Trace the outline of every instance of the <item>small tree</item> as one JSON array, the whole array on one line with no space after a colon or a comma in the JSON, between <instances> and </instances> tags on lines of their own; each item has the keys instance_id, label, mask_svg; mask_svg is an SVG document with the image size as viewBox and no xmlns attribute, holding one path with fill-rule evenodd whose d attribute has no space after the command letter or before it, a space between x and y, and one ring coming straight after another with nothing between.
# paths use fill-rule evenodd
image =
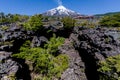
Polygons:
<instances>
[{"instance_id":1,"label":"small tree","mask_svg":"<svg viewBox=\"0 0 120 80\"><path fill-rule=\"evenodd\" d=\"M75 21L76 23L75 19L74 19L70 17L65 17L63 18L62 18L61 22L62 20L63 24L65 29L70 29L74 27L75 25Z\"/></svg>"},{"instance_id":2,"label":"small tree","mask_svg":"<svg viewBox=\"0 0 120 80\"><path fill-rule=\"evenodd\" d=\"M25 23L25 29L30 30L37 31L41 29L43 24L42 23L42 15L38 14L39 15L35 15L31 17L27 23Z\"/></svg>"}]
</instances>

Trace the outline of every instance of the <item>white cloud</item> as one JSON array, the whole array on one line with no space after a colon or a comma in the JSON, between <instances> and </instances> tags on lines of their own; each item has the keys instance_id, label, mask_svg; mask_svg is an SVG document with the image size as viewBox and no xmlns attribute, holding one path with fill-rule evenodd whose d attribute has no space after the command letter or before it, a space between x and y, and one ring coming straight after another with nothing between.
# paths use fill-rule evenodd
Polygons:
<instances>
[{"instance_id":1,"label":"white cloud","mask_svg":"<svg viewBox=\"0 0 120 80\"><path fill-rule=\"evenodd\" d=\"M56 3L57 1L57 3L59 6L62 5L62 0L54 0Z\"/></svg>"}]
</instances>

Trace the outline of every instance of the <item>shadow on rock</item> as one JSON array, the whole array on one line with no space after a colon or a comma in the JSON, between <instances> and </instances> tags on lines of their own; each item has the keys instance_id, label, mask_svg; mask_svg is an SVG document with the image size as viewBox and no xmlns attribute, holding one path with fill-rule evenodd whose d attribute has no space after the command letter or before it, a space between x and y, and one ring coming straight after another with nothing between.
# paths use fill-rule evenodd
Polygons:
<instances>
[{"instance_id":1,"label":"shadow on rock","mask_svg":"<svg viewBox=\"0 0 120 80\"><path fill-rule=\"evenodd\" d=\"M13 59L16 61L23 66L22 67L21 70L20 68L17 74L16 75L18 79L27 80L31 80L30 72L29 67L26 63L25 65L25 60L21 59Z\"/></svg>"}]
</instances>

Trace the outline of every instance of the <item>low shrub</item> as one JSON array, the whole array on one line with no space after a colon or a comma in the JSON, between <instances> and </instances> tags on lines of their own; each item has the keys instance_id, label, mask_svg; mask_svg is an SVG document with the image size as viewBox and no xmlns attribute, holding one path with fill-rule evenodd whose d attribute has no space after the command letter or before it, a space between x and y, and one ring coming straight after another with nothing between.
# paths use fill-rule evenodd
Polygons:
<instances>
[{"instance_id":1,"label":"low shrub","mask_svg":"<svg viewBox=\"0 0 120 80\"><path fill-rule=\"evenodd\" d=\"M64 38L58 37L56 38L55 34L50 40L48 43L49 44L46 44L44 48L37 47L35 48L30 48L30 41L26 41L20 49L20 53L16 54L13 55L13 57L25 59L25 60L30 61L34 64L32 64L33 66L33 71L38 74L42 75L41 77L43 78L39 80L46 80L48 79L53 80L55 78L60 78L61 75L66 68L67 70L68 64L68 59L67 55L63 54L57 54L58 48L58 47L62 45L64 41ZM56 54L58 55L55 55Z\"/></svg>"},{"instance_id":2,"label":"low shrub","mask_svg":"<svg viewBox=\"0 0 120 80\"><path fill-rule=\"evenodd\" d=\"M101 78L101 80L105 79L104 80L120 80L120 55L115 56L107 58L106 61L102 61L99 63L100 68L98 69L98 72L103 73L104 74L104 76L100 75ZM106 77L105 77L106 76Z\"/></svg>"},{"instance_id":3,"label":"low shrub","mask_svg":"<svg viewBox=\"0 0 120 80\"><path fill-rule=\"evenodd\" d=\"M74 27L75 25L76 20L70 17L64 17L64 19L63 17L61 21L63 22L63 25L65 29L70 29Z\"/></svg>"},{"instance_id":4,"label":"low shrub","mask_svg":"<svg viewBox=\"0 0 120 80\"><path fill-rule=\"evenodd\" d=\"M40 15L35 15L31 17L28 21L28 22L25 23L24 26L25 29L28 30L36 31L41 30L42 27L43 29L42 16L43 15L38 14Z\"/></svg>"}]
</instances>

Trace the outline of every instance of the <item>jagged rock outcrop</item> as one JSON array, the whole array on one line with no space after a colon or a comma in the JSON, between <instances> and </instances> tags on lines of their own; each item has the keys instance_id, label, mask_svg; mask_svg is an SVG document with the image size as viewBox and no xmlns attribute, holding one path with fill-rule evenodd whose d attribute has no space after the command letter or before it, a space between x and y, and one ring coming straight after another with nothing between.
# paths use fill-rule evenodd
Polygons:
<instances>
[{"instance_id":1,"label":"jagged rock outcrop","mask_svg":"<svg viewBox=\"0 0 120 80\"><path fill-rule=\"evenodd\" d=\"M60 52L68 55L69 59L69 68L66 70L65 71L62 75L61 78L61 80L87 80L87 78L84 71L85 71L85 66L82 60L81 59L81 58L78 51L76 50L75 49L73 46L72 42L70 41L72 40L66 39L64 44L59 48Z\"/></svg>"},{"instance_id":2,"label":"jagged rock outcrop","mask_svg":"<svg viewBox=\"0 0 120 80\"><path fill-rule=\"evenodd\" d=\"M48 41L48 39L46 37L42 36L39 37L35 36L34 35L32 42L31 47L43 47L45 43L49 42Z\"/></svg>"},{"instance_id":3,"label":"jagged rock outcrop","mask_svg":"<svg viewBox=\"0 0 120 80\"><path fill-rule=\"evenodd\" d=\"M61 79L62 80L99 80L99 73L97 72L98 66L98 61L104 60L108 57L120 54L120 46L119 41L115 41L117 40L111 35L107 34L109 30L107 29L98 28L96 29L91 29L80 27L75 27L73 31L73 33L71 33L69 39L66 41L65 41L64 45L59 48L59 49L61 52L66 54L70 57L69 68L62 74Z\"/></svg>"},{"instance_id":4,"label":"jagged rock outcrop","mask_svg":"<svg viewBox=\"0 0 120 80\"><path fill-rule=\"evenodd\" d=\"M19 65L16 61L12 60L11 55L11 53L10 52L6 52L2 51L1 53L0 51L0 80L11 80L11 77L16 77L16 75L20 68L21 67L20 64Z\"/></svg>"},{"instance_id":5,"label":"jagged rock outcrop","mask_svg":"<svg viewBox=\"0 0 120 80\"><path fill-rule=\"evenodd\" d=\"M31 37L33 33L31 31L27 31L22 28L22 27L14 25L13 27L12 25L7 27L9 28L6 30L1 30L0 33L1 37L2 36L0 40L1 41L9 41L17 39L29 39L30 37L30 35Z\"/></svg>"},{"instance_id":6,"label":"jagged rock outcrop","mask_svg":"<svg viewBox=\"0 0 120 80\"><path fill-rule=\"evenodd\" d=\"M96 28L98 29L87 29L79 27L75 27L73 32L70 37L71 40L74 41L74 45L76 49L80 50L84 50L89 54L94 56L96 58L94 59L102 60L103 58L107 58L107 57L116 55L120 53L120 45L118 41L116 41L112 35L106 34L108 31L108 29Z\"/></svg>"},{"instance_id":7,"label":"jagged rock outcrop","mask_svg":"<svg viewBox=\"0 0 120 80\"><path fill-rule=\"evenodd\" d=\"M32 38L33 32L24 30L22 27L18 26L17 26L13 24L14 25L10 25L9 24L8 29L4 30L0 30L0 35L3 37L0 37L0 51L9 51L10 52L18 48L17 47L19 48L20 45L26 40Z\"/></svg>"}]
</instances>

